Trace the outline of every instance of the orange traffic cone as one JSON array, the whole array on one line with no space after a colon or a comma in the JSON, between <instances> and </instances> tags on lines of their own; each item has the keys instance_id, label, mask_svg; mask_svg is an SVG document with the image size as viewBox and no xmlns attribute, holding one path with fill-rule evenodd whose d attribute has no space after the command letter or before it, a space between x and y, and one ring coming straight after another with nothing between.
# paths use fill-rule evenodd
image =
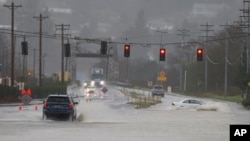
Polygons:
<instances>
[{"instance_id":1,"label":"orange traffic cone","mask_svg":"<svg viewBox=\"0 0 250 141\"><path fill-rule=\"evenodd\" d=\"M38 109L37 103L35 106L35 111L39 110Z\"/></svg>"},{"instance_id":2,"label":"orange traffic cone","mask_svg":"<svg viewBox=\"0 0 250 141\"><path fill-rule=\"evenodd\" d=\"M22 105L23 104L19 103L19 111L22 111Z\"/></svg>"}]
</instances>

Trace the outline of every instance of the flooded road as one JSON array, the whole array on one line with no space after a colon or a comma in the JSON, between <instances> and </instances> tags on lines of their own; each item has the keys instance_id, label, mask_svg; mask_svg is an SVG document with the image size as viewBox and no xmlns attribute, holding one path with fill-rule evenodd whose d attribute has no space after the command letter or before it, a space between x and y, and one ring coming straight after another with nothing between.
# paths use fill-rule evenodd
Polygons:
<instances>
[{"instance_id":1,"label":"flooded road","mask_svg":"<svg viewBox=\"0 0 250 141\"><path fill-rule=\"evenodd\" d=\"M168 94L162 99L162 103L143 109L135 109L133 105L127 104L127 97L121 93L119 89L115 87L109 87L109 91L105 94L100 92L96 97L93 97L91 101L87 101L83 97L78 97L79 103L77 107L77 121L72 122L56 120L42 120L42 104L37 104L38 108L35 109L36 104L24 106L22 107L22 111L20 111L18 106L0 106L0 131L1 141L14 141L12 140L25 141L31 140L42 141L46 140L51 141L57 141L80 140L96 141L100 140L105 141L186 141L229 141L229 124L250 124L250 112L246 110L239 104L228 102L216 101L208 99L201 99L208 104L205 110L199 110L196 108L178 108L171 105L172 101L178 101L187 97L174 94ZM75 88L72 92L80 96L84 94L82 88ZM215 111L209 109L217 109Z\"/></svg>"}]
</instances>

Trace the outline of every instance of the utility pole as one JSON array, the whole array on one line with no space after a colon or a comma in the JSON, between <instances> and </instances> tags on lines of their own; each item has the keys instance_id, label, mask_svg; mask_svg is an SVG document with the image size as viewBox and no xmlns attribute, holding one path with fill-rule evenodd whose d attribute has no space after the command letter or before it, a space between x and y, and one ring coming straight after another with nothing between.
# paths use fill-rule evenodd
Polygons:
<instances>
[{"instance_id":1,"label":"utility pole","mask_svg":"<svg viewBox=\"0 0 250 141\"><path fill-rule=\"evenodd\" d=\"M240 16L241 20L240 23L239 21L240 26L247 35L247 47L246 51L247 55L246 64L246 71L248 75L249 69L249 57L250 59L249 55L250 57L249 52L249 47L250 43L249 42L250 26L250 2L249 0L245 0L243 1L244 3L244 8L239 10L242 12L242 16Z\"/></svg>"},{"instance_id":2,"label":"utility pole","mask_svg":"<svg viewBox=\"0 0 250 141\"><path fill-rule=\"evenodd\" d=\"M20 5L15 5L13 1L11 4L12 5L4 5L4 7L6 7L10 9L11 11L11 86L14 86L14 81L15 77L14 79L15 75L14 73L15 67L14 69L15 64L14 66L15 62L15 54L14 39L14 10L18 8L19 7L23 7Z\"/></svg>"},{"instance_id":3,"label":"utility pole","mask_svg":"<svg viewBox=\"0 0 250 141\"><path fill-rule=\"evenodd\" d=\"M60 24L62 25L56 25L56 30L61 30L61 41L62 45L61 60L61 81L63 85L65 79L64 78L64 58L65 54L64 45L64 36L66 35L67 36L70 34L66 34L64 32L65 30L69 30L69 26L71 25Z\"/></svg>"},{"instance_id":4,"label":"utility pole","mask_svg":"<svg viewBox=\"0 0 250 141\"><path fill-rule=\"evenodd\" d=\"M233 25L229 25L228 23L225 25L219 25L222 26L226 27L225 31L226 29L226 38L225 53L225 70L224 85L224 97L228 96L227 95L227 91L228 87L227 89L228 85L228 44L229 34L228 30L230 26L231 26Z\"/></svg>"},{"instance_id":5,"label":"utility pole","mask_svg":"<svg viewBox=\"0 0 250 141\"><path fill-rule=\"evenodd\" d=\"M183 37L182 38L181 50L181 54L180 61L181 61L180 68L180 90L183 91L186 89L183 89L183 57L184 53L183 52L185 44L185 41L187 40L185 40L187 36L191 36L188 34L186 34L190 31L184 28L180 30L177 30L182 33L176 35Z\"/></svg>"},{"instance_id":6,"label":"utility pole","mask_svg":"<svg viewBox=\"0 0 250 141\"><path fill-rule=\"evenodd\" d=\"M47 18L49 17L45 16L42 16L42 15L41 13L38 17L34 16L36 17L32 17L39 20L39 86L42 86L42 79L41 81L42 77L42 21Z\"/></svg>"},{"instance_id":7,"label":"utility pole","mask_svg":"<svg viewBox=\"0 0 250 141\"><path fill-rule=\"evenodd\" d=\"M205 50L204 54L205 58L205 89L204 87L205 92L207 92L208 82L208 65L207 52L208 38L208 37L212 37L207 35L210 34L208 33L214 31L209 29L215 25L212 25L208 24L208 21L205 25L201 25L199 26L204 27L206 28L200 31L204 31L206 34L205 36L201 36L201 37L205 37L205 41L206 39L205 44Z\"/></svg>"},{"instance_id":8,"label":"utility pole","mask_svg":"<svg viewBox=\"0 0 250 141\"><path fill-rule=\"evenodd\" d=\"M246 41L246 51L245 49L246 53L246 74L248 75L249 73L250 53L249 54L250 48L249 50L250 46L250 41L249 37L250 33L250 0L243 0L244 6L243 4L243 9L240 9L242 15L240 16L240 20L241 21L237 22L242 29L244 33L245 32L247 36L245 37L247 38ZM246 85L246 89L247 99L249 99L250 97L249 91L249 87L250 86Z\"/></svg>"}]
</instances>

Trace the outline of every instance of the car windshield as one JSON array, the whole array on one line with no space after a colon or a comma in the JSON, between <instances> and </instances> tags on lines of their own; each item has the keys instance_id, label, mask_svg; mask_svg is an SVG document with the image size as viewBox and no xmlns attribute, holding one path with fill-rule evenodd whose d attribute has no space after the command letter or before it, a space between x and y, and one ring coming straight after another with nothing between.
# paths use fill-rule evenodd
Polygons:
<instances>
[{"instance_id":1,"label":"car windshield","mask_svg":"<svg viewBox=\"0 0 250 141\"><path fill-rule=\"evenodd\" d=\"M163 86L154 86L154 89L163 89Z\"/></svg>"},{"instance_id":2,"label":"car windshield","mask_svg":"<svg viewBox=\"0 0 250 141\"><path fill-rule=\"evenodd\" d=\"M103 79L104 78L103 74L92 74L91 77L92 80L99 79Z\"/></svg>"},{"instance_id":3,"label":"car windshield","mask_svg":"<svg viewBox=\"0 0 250 141\"><path fill-rule=\"evenodd\" d=\"M47 102L53 102L64 103L68 103L69 102L69 98L67 97L61 97L51 96L50 98L49 96Z\"/></svg>"}]
</instances>

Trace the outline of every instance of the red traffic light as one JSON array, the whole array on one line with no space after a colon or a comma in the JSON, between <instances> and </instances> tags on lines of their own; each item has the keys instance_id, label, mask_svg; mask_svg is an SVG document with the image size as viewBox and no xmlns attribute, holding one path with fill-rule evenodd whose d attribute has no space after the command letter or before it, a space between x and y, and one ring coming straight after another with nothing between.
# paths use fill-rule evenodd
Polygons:
<instances>
[{"instance_id":1,"label":"red traffic light","mask_svg":"<svg viewBox=\"0 0 250 141\"><path fill-rule=\"evenodd\" d=\"M124 57L130 57L130 46L131 45L128 44L124 45Z\"/></svg>"},{"instance_id":2,"label":"red traffic light","mask_svg":"<svg viewBox=\"0 0 250 141\"><path fill-rule=\"evenodd\" d=\"M197 51L197 61L202 61L203 59L203 49L202 48L198 48Z\"/></svg>"},{"instance_id":3,"label":"red traffic light","mask_svg":"<svg viewBox=\"0 0 250 141\"><path fill-rule=\"evenodd\" d=\"M163 54L165 54L165 49L160 49L160 53Z\"/></svg>"},{"instance_id":4,"label":"red traffic light","mask_svg":"<svg viewBox=\"0 0 250 141\"><path fill-rule=\"evenodd\" d=\"M203 49L199 48L198 50L197 48L197 54L203 54Z\"/></svg>"},{"instance_id":5,"label":"red traffic light","mask_svg":"<svg viewBox=\"0 0 250 141\"><path fill-rule=\"evenodd\" d=\"M131 45L125 45L125 50L129 50L130 46Z\"/></svg>"},{"instance_id":6,"label":"red traffic light","mask_svg":"<svg viewBox=\"0 0 250 141\"><path fill-rule=\"evenodd\" d=\"M159 57L160 61L165 61L166 49L164 48L160 48L160 53Z\"/></svg>"}]
</instances>

